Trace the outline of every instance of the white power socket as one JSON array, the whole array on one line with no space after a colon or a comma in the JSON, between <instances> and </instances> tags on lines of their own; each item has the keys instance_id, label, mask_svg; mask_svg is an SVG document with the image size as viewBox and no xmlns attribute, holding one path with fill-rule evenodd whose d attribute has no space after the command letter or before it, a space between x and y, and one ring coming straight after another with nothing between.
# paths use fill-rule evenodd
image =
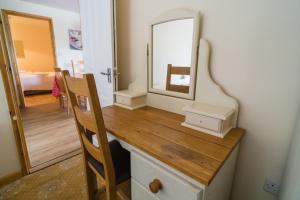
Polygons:
<instances>
[{"instance_id":1,"label":"white power socket","mask_svg":"<svg viewBox=\"0 0 300 200\"><path fill-rule=\"evenodd\" d=\"M274 196L278 196L280 191L280 184L275 182L276 181L270 180L272 179L267 178L265 181L264 187L263 188L265 191L270 193L274 195Z\"/></svg>"}]
</instances>

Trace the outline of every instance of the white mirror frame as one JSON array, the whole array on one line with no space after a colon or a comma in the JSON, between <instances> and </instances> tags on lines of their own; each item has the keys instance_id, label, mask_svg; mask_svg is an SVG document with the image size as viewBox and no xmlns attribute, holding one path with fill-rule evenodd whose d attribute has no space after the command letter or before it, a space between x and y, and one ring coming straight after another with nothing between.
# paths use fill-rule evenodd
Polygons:
<instances>
[{"instance_id":1,"label":"white mirror frame","mask_svg":"<svg viewBox=\"0 0 300 200\"><path fill-rule=\"evenodd\" d=\"M153 20L149 26L149 33L148 56L148 92L170 96L187 99L194 99L195 97L196 76L197 70L197 63L199 43L200 33L200 13L196 11L188 9L175 9L166 12ZM184 19L188 19L189 18L194 18L194 24L192 48L191 67L190 85L190 89L188 94L177 92L158 89L153 88L153 47L153 27L154 25L166 22Z\"/></svg>"}]
</instances>

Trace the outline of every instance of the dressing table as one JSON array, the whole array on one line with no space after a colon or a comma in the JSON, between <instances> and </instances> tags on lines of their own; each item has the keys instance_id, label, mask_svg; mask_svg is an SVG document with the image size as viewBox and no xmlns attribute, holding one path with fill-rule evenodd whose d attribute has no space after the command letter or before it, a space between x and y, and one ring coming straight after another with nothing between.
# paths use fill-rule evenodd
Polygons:
<instances>
[{"instance_id":1,"label":"dressing table","mask_svg":"<svg viewBox=\"0 0 300 200\"><path fill-rule=\"evenodd\" d=\"M154 199L175 200L181 200L185 199L194 200L208 200L227 199L230 191L240 141L243 137L245 130L238 128L232 129L223 139L201 132L181 126L181 124L184 120L184 116L151 107L145 107L134 110L130 110L115 106L110 106L102 109L105 124L110 139L117 139L121 144L125 148L131 153L132 197L133 200L144 199L150 200Z\"/></svg>"},{"instance_id":2,"label":"dressing table","mask_svg":"<svg viewBox=\"0 0 300 200\"><path fill-rule=\"evenodd\" d=\"M226 94L220 86L211 78L209 70L210 47L207 40L200 38L200 16L199 12L187 9L175 9L166 12L154 19L149 25L148 62L148 73L147 88L141 88L139 80L129 84L128 90L116 92L117 98L130 92L144 94L141 106L136 105L126 109L126 105L119 100L114 105L102 109L105 125L110 139L117 139L131 154L131 168L132 200L226 200L230 199L230 194L240 142L246 130L237 127L237 122L239 105L236 99ZM128 96L133 99L135 95Z\"/></svg>"}]
</instances>

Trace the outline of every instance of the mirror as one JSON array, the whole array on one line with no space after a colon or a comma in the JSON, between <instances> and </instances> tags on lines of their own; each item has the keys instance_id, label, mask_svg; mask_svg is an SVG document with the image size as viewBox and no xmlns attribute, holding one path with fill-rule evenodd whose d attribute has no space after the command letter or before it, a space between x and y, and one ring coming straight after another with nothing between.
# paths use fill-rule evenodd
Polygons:
<instances>
[{"instance_id":1,"label":"mirror","mask_svg":"<svg viewBox=\"0 0 300 200\"><path fill-rule=\"evenodd\" d=\"M150 25L150 33L151 37L150 41L149 73L149 92L158 93L173 96L190 99L194 98L196 63L199 29L198 31L199 23L199 16L196 12L186 11L188 10L181 11L177 10L172 12L172 14L168 13L164 16L162 16Z\"/></svg>"}]
</instances>

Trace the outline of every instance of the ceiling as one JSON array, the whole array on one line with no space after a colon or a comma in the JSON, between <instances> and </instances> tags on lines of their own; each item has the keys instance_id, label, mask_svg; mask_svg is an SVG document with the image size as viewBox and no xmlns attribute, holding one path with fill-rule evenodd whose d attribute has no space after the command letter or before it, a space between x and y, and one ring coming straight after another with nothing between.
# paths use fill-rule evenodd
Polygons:
<instances>
[{"instance_id":1,"label":"ceiling","mask_svg":"<svg viewBox=\"0 0 300 200\"><path fill-rule=\"evenodd\" d=\"M65 10L74 12L79 13L79 4L78 0L21 0L24 1L34 3L42 5L56 8Z\"/></svg>"}]
</instances>

